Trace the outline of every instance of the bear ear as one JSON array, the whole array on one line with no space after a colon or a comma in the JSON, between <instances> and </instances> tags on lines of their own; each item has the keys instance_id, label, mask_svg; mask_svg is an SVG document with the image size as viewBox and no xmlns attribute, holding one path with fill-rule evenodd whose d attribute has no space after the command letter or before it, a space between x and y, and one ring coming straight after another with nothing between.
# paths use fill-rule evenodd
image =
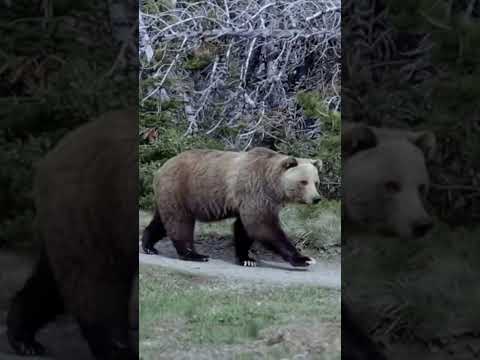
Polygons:
<instances>
[{"instance_id":1,"label":"bear ear","mask_svg":"<svg viewBox=\"0 0 480 360\"><path fill-rule=\"evenodd\" d=\"M358 126L354 126L342 132L342 154L345 159L351 156L360 151L369 149L375 147L378 143L377 137L372 129L367 126L360 125Z\"/></svg>"},{"instance_id":2,"label":"bear ear","mask_svg":"<svg viewBox=\"0 0 480 360\"><path fill-rule=\"evenodd\" d=\"M323 161L319 159L313 159L311 160L313 165L319 170L317 171L321 171L323 168Z\"/></svg>"},{"instance_id":3,"label":"bear ear","mask_svg":"<svg viewBox=\"0 0 480 360\"><path fill-rule=\"evenodd\" d=\"M288 170L289 169L297 166L298 165L298 161L293 157L288 157L282 161L281 165L284 170Z\"/></svg>"},{"instance_id":4,"label":"bear ear","mask_svg":"<svg viewBox=\"0 0 480 360\"><path fill-rule=\"evenodd\" d=\"M433 132L427 131L420 131L418 132L413 132L408 135L408 139L415 145L423 151L427 160L431 160L434 156L436 151L436 138Z\"/></svg>"}]
</instances>

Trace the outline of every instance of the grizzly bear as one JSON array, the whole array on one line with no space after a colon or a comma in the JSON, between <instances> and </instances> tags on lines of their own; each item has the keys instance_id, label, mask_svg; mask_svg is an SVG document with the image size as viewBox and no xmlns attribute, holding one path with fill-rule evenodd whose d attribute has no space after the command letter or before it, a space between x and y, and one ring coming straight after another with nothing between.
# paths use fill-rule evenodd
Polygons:
<instances>
[{"instance_id":1,"label":"grizzly bear","mask_svg":"<svg viewBox=\"0 0 480 360\"><path fill-rule=\"evenodd\" d=\"M342 242L361 232L372 233L376 232L403 239L422 238L432 229L434 223L425 208L425 200L429 186L429 175L426 164L434 156L436 140L433 133L426 131L416 132L372 127L358 124L344 124L342 131L342 148L343 168L342 181L343 189L342 212ZM346 301L342 301L342 358L349 360L382 360L387 359L378 349L370 337L358 323Z\"/></svg>"},{"instance_id":2,"label":"grizzly bear","mask_svg":"<svg viewBox=\"0 0 480 360\"><path fill-rule=\"evenodd\" d=\"M155 242L168 235L175 247L180 259L194 261L208 261L208 256L197 253L194 248L194 229L196 221L207 222L236 218L234 225L234 242L238 264L245 266L255 266L255 260L249 256L249 250L253 242L257 241L278 254L293 266L304 267L314 263L314 259L302 255L295 247L280 226L279 213L283 206L288 203L314 204L319 202L321 198L318 192L319 179L318 168L320 161L290 157L265 148L255 148L246 152L219 151L213 150L193 150L184 152L169 160L156 172L153 183L155 202L155 210L153 219L144 232L142 239L143 252L156 255Z\"/></svg>"},{"instance_id":3,"label":"grizzly bear","mask_svg":"<svg viewBox=\"0 0 480 360\"><path fill-rule=\"evenodd\" d=\"M138 221L138 128L136 111L127 110L108 113L68 134L44 159L39 165L34 186L34 193L36 212L36 230L41 249L40 258L30 278L13 299L7 318L7 334L10 345L20 355L39 355L45 353L44 347L34 337L39 330L63 311L72 314L77 321L95 359L139 359L134 329L138 323L137 291L138 261L137 251Z\"/></svg>"},{"instance_id":4,"label":"grizzly bear","mask_svg":"<svg viewBox=\"0 0 480 360\"><path fill-rule=\"evenodd\" d=\"M343 130L342 139L343 172L342 177L343 194L342 205L343 210L342 227L346 230L356 231L361 230L372 231L407 239L424 237L434 225L432 219L425 209L425 201L429 186L429 174L425 163L432 158L435 150L435 137L431 132L425 131L418 132L378 128L359 125L346 125Z\"/></svg>"}]
</instances>

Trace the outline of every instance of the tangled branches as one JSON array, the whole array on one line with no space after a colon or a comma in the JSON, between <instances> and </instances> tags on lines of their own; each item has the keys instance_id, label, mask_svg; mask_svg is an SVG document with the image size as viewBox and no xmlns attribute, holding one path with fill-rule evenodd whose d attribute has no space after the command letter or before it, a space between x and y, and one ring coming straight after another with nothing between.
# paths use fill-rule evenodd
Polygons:
<instances>
[{"instance_id":1,"label":"tangled branches","mask_svg":"<svg viewBox=\"0 0 480 360\"><path fill-rule=\"evenodd\" d=\"M203 0L195 2L191 1L163 2L162 4L145 2L140 13L140 51L142 65L140 75L142 84L141 105L155 100L155 111L162 111L162 104L171 100L180 101L183 114L188 123L188 135L199 131L221 137L231 148L247 148L254 141L267 137L283 140L293 137L315 137L322 133L321 121L307 118L297 104L296 95L299 91L318 91L330 109L338 110L340 106L340 56L341 52L340 29L340 0L315 1L305 0L290 1L284 0Z\"/></svg>"}]
</instances>

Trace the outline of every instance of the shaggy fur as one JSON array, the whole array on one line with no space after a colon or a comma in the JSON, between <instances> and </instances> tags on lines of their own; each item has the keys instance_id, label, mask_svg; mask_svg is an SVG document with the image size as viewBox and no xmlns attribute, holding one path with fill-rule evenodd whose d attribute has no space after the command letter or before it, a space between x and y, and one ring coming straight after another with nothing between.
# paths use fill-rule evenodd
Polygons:
<instances>
[{"instance_id":1,"label":"shaggy fur","mask_svg":"<svg viewBox=\"0 0 480 360\"><path fill-rule=\"evenodd\" d=\"M37 214L37 228L42 250L39 262L31 277L13 300L8 316L8 337L13 348L20 354L42 354L44 349L35 339L36 332L64 310L72 314L77 320L94 356L98 359L138 359L137 343L129 343L129 327L139 325L136 310L129 312L129 305L136 306L136 278L138 267L137 246L138 227L137 198L138 185L137 138L138 131L135 111L110 113L82 127L65 137L59 144L42 162L38 168L34 191Z\"/></svg>"},{"instance_id":2,"label":"shaggy fur","mask_svg":"<svg viewBox=\"0 0 480 360\"><path fill-rule=\"evenodd\" d=\"M148 253L157 253L153 247L154 243L167 234L173 242L180 258L187 260L207 261L208 257L195 252L193 240L195 221L207 222L221 220L233 217L237 218L234 227L235 242L237 257L240 264L249 264L254 260L248 257L248 251L253 241L258 241L279 254L294 266L306 266L313 260L300 254L280 227L279 212L287 202L313 203L320 199L315 185L318 181L318 173L311 160L292 158L264 148L256 148L248 152L230 152L206 150L187 151L167 161L155 175L154 184L156 211L152 221L145 231L142 242L144 251ZM300 184L300 179L309 182L307 186Z\"/></svg>"}]
</instances>

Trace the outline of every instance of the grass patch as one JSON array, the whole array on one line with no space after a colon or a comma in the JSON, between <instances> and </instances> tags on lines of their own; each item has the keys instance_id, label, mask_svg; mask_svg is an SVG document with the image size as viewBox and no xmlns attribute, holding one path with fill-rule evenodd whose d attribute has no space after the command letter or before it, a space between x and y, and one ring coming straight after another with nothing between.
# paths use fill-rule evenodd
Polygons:
<instances>
[{"instance_id":1,"label":"grass patch","mask_svg":"<svg viewBox=\"0 0 480 360\"><path fill-rule=\"evenodd\" d=\"M241 344L258 339L262 331L268 327L286 325L296 321L307 325L313 322L340 322L340 291L305 286L293 287L274 287L255 285L246 286L206 279L201 277L171 272L161 268L142 265L140 275L140 349L142 357L151 352L153 347L157 350L165 350L180 347L184 349L190 346L209 345ZM166 334L172 337L169 341ZM178 334L172 335L176 329Z\"/></svg>"},{"instance_id":2,"label":"grass patch","mask_svg":"<svg viewBox=\"0 0 480 360\"><path fill-rule=\"evenodd\" d=\"M270 349L263 353L262 352L262 357L259 357L257 352L254 351L236 354L234 355L233 360L260 360L258 359L267 360L290 359L301 359L324 360L341 360L341 353L319 353L314 356L310 357L299 356L287 357L286 354L290 354L290 349L284 346L280 346L275 348Z\"/></svg>"},{"instance_id":3,"label":"grass patch","mask_svg":"<svg viewBox=\"0 0 480 360\"><path fill-rule=\"evenodd\" d=\"M281 214L281 219L285 230L295 241L298 248L302 250L310 250L316 253L322 251L329 251L339 252L341 240L341 207L339 201L324 201L317 205L308 206L300 205L290 206L284 209Z\"/></svg>"}]
</instances>

